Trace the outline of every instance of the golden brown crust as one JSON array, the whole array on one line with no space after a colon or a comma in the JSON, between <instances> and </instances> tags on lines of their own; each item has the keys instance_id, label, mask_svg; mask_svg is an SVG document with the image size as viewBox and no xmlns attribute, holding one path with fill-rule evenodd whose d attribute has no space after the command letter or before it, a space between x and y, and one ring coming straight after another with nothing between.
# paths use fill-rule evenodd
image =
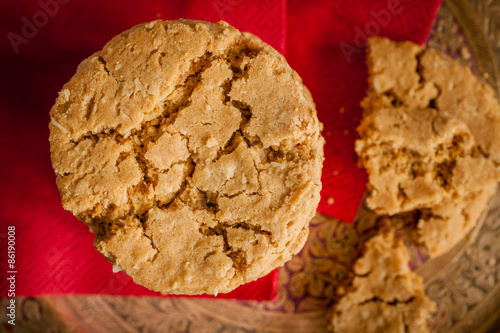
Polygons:
<instances>
[{"instance_id":1,"label":"golden brown crust","mask_svg":"<svg viewBox=\"0 0 500 333\"><path fill-rule=\"evenodd\" d=\"M242 284L257 279L283 263L300 250L307 236L307 226L319 201L320 181L324 142L313 101L301 80L280 54L254 36L241 33L224 22L214 23L186 20L173 21L156 21L136 26L112 39L103 49L82 62L73 78L64 86L51 112L50 135L51 157L64 207L72 212L96 233L95 247L111 261L119 266L138 283L156 291L185 294L228 292Z\"/></svg>"}]
</instances>

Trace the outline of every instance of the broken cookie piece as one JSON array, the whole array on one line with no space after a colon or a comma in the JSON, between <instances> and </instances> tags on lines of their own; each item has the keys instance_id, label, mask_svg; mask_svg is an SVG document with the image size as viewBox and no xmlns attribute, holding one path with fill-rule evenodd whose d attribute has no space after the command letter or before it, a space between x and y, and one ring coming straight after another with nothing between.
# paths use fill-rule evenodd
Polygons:
<instances>
[{"instance_id":1,"label":"broken cookie piece","mask_svg":"<svg viewBox=\"0 0 500 333\"><path fill-rule=\"evenodd\" d=\"M361 162L369 174L368 190L370 194L366 200L369 207L378 213L391 215L419 208L433 206L447 199L455 199L465 197L469 191L477 191L500 178L500 170L493 160L480 152L467 126L456 118L431 108L406 108L401 106L393 108L382 108L374 110L364 118L358 129L361 139L356 142L356 148Z\"/></svg>"},{"instance_id":2,"label":"broken cookie piece","mask_svg":"<svg viewBox=\"0 0 500 333\"><path fill-rule=\"evenodd\" d=\"M368 95L362 103L364 110L364 118L359 128L360 139L356 143L356 151L369 176L367 206L378 213L392 215L417 209L435 206L448 199L457 200L500 180L500 106L491 88L477 80L468 68L464 67L454 60L433 50L427 50L420 46L409 42L395 42L383 37L371 37L368 42L368 52L369 86Z\"/></svg>"},{"instance_id":3,"label":"broken cookie piece","mask_svg":"<svg viewBox=\"0 0 500 333\"><path fill-rule=\"evenodd\" d=\"M422 285L422 279L409 268L409 255L401 240L396 237L393 229L383 229L365 243L363 254L354 264L354 277L351 285L344 296L334 305L332 323L334 332L340 333L345 332L428 332L427 321L431 314L435 309L435 305L424 293Z\"/></svg>"},{"instance_id":4,"label":"broken cookie piece","mask_svg":"<svg viewBox=\"0 0 500 333\"><path fill-rule=\"evenodd\" d=\"M106 258L133 278L135 282L156 291L175 294L214 294L227 292L265 275L288 260L301 249L307 237L309 220L314 216L319 199L324 140L312 97L300 78L278 52L251 34L243 33L223 22L216 23L188 20L156 21L138 25L116 36L100 50L82 62L76 73L64 87L51 110L50 134L51 158L64 208L69 210L95 233L94 245Z\"/></svg>"}]
</instances>

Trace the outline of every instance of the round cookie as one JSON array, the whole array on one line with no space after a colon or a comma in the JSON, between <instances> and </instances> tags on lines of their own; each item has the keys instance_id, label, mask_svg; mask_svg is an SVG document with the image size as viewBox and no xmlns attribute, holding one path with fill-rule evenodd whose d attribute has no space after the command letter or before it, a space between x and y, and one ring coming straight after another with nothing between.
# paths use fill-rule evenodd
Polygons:
<instances>
[{"instance_id":1,"label":"round cookie","mask_svg":"<svg viewBox=\"0 0 500 333\"><path fill-rule=\"evenodd\" d=\"M51 111L50 134L51 158L64 208L86 223L96 235L94 245L107 259L121 268L139 284L156 291L177 294L214 294L231 291L240 285L265 275L288 260L302 248L308 233L308 223L315 213L319 198L324 139L311 96L299 77L278 52L251 34L243 33L223 22L215 23L187 20L157 21L138 25L112 39L105 47L82 62L69 82L64 86Z\"/></svg>"}]
</instances>

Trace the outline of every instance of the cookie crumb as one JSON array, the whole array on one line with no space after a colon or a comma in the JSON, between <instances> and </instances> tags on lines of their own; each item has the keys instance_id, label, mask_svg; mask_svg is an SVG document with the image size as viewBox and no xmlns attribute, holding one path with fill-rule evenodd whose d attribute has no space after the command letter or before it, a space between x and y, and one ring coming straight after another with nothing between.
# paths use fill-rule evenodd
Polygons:
<instances>
[{"instance_id":1,"label":"cookie crumb","mask_svg":"<svg viewBox=\"0 0 500 333\"><path fill-rule=\"evenodd\" d=\"M461 57L464 59L470 59L471 57L471 55L467 47L461 47L460 52Z\"/></svg>"}]
</instances>

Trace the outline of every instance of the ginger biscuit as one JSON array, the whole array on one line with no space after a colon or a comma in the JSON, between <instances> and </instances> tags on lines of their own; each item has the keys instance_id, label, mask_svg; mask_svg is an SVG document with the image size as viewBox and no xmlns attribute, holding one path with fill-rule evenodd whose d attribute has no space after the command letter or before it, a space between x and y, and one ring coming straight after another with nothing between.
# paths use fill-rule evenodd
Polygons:
<instances>
[{"instance_id":1,"label":"ginger biscuit","mask_svg":"<svg viewBox=\"0 0 500 333\"><path fill-rule=\"evenodd\" d=\"M500 180L500 106L491 88L478 80L470 70L451 58L432 49L428 50L411 42L395 42L383 37L373 37L369 39L367 60L369 72L369 86L368 95L362 103L364 110L364 117L358 129L361 138L355 144L362 165L367 170L369 177L367 205L378 213L391 215L437 205L447 199L458 199L480 190Z\"/></svg>"},{"instance_id":2,"label":"ginger biscuit","mask_svg":"<svg viewBox=\"0 0 500 333\"><path fill-rule=\"evenodd\" d=\"M175 294L225 293L265 275L288 260L302 248L308 233L308 223L315 213L319 198L324 141L312 97L300 78L279 53L253 35L243 33L223 22L216 23L188 20L156 21L138 25L116 36L99 51L83 61L70 81L64 86L51 111L50 134L51 156L63 205L95 233L94 245L107 259L121 268L139 284L156 291Z\"/></svg>"}]
</instances>

